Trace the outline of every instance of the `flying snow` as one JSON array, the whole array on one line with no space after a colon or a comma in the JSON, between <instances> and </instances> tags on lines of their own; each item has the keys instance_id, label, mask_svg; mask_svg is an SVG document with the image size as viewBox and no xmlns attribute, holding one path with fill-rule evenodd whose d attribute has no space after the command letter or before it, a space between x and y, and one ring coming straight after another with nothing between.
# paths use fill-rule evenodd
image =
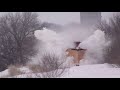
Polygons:
<instances>
[{"instance_id":1,"label":"flying snow","mask_svg":"<svg viewBox=\"0 0 120 90\"><path fill-rule=\"evenodd\" d=\"M57 56L60 58L63 58L66 54L66 49L73 47L73 44L71 44L71 41L66 39L65 37L60 34L55 32L55 31L48 29L44 28L43 30L36 30L35 32L35 36L38 40L38 42L39 42L37 46L38 50L38 54L34 57L36 58L33 58L34 62L38 60L40 60L41 56L47 53L56 55Z\"/></svg>"},{"instance_id":2,"label":"flying snow","mask_svg":"<svg viewBox=\"0 0 120 90\"><path fill-rule=\"evenodd\" d=\"M95 64L104 63L104 61L103 57L104 51L103 51L106 46L107 44L108 46L108 41L106 41L105 34L104 32L100 30L96 30L93 35L92 35L81 43L79 46L80 47L84 49L87 49L87 51L83 61L81 59L81 64L84 64L82 63L87 64Z\"/></svg>"}]
</instances>

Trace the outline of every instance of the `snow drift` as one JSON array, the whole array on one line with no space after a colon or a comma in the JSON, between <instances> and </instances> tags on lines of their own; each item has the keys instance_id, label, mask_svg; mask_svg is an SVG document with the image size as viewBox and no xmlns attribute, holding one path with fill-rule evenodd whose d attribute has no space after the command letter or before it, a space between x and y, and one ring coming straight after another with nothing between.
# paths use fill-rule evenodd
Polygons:
<instances>
[{"instance_id":1,"label":"snow drift","mask_svg":"<svg viewBox=\"0 0 120 90\"><path fill-rule=\"evenodd\" d=\"M120 68L116 67L114 64L110 64L104 63L106 64L101 64L89 65L85 65L72 67L66 72L61 76L57 78L120 78ZM10 77L9 74L8 70L4 70L6 71L0 72L0 77L16 78L42 78L40 77L41 73L34 73L30 72L25 74L18 75L16 76ZM29 72L28 71L30 70L25 67L24 67L20 69L23 71Z\"/></svg>"}]
</instances>

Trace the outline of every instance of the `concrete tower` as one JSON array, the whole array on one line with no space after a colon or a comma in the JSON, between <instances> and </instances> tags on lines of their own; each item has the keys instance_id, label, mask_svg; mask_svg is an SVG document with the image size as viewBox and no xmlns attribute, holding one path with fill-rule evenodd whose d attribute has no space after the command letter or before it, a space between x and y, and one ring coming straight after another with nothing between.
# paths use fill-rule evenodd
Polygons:
<instances>
[{"instance_id":1,"label":"concrete tower","mask_svg":"<svg viewBox=\"0 0 120 90\"><path fill-rule=\"evenodd\" d=\"M80 12L80 17L81 25L86 26L91 26L95 25L99 22L101 21L101 12Z\"/></svg>"}]
</instances>

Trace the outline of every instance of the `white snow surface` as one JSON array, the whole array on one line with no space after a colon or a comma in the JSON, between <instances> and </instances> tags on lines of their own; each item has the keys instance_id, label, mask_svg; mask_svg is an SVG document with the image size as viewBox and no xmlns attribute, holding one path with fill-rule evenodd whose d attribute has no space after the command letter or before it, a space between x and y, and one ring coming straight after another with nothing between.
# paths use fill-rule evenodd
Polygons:
<instances>
[{"instance_id":1,"label":"white snow surface","mask_svg":"<svg viewBox=\"0 0 120 90\"><path fill-rule=\"evenodd\" d=\"M59 78L120 78L120 68L115 65L104 63L106 64L102 64L86 65L76 66L72 67ZM8 76L7 75L10 77L7 78L42 78L38 76L42 75L39 73L35 74L31 72L32 73L28 72L30 73L27 72L26 74L19 75L12 77L11 77L7 74L9 74L8 71L9 70L4 70L6 71L0 72L0 76L4 75ZM23 70L26 70L30 71L27 69L25 68L27 67L23 68Z\"/></svg>"},{"instance_id":2,"label":"white snow surface","mask_svg":"<svg viewBox=\"0 0 120 90\"><path fill-rule=\"evenodd\" d=\"M3 78L9 75L9 72L7 68L5 71L0 72L0 78Z\"/></svg>"},{"instance_id":3,"label":"white snow surface","mask_svg":"<svg viewBox=\"0 0 120 90\"><path fill-rule=\"evenodd\" d=\"M106 64L108 63L104 64L100 64L88 65L84 65L72 67L69 71L70 72L68 72L63 76L60 78L120 78L120 68L115 68L115 66L114 65Z\"/></svg>"},{"instance_id":4,"label":"white snow surface","mask_svg":"<svg viewBox=\"0 0 120 90\"><path fill-rule=\"evenodd\" d=\"M10 76L9 71L9 69L5 69L7 70L0 72L0 78L5 78ZM30 74L33 72L27 67L20 67L22 68L18 68L21 72L27 74L27 73Z\"/></svg>"}]
</instances>

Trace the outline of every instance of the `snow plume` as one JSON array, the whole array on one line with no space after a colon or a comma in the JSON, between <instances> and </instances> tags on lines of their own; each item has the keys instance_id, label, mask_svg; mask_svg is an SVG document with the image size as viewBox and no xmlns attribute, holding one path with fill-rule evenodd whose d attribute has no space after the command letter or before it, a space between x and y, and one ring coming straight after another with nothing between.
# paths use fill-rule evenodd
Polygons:
<instances>
[{"instance_id":1,"label":"snow plume","mask_svg":"<svg viewBox=\"0 0 120 90\"><path fill-rule=\"evenodd\" d=\"M37 61L38 60L40 60L41 56L46 53L50 53L51 54L56 55L61 58L66 54L66 52L65 54L66 49L73 47L73 46L69 40L67 40L62 36L58 33L55 32L55 31L44 28L43 30L36 30L35 32L35 36L38 40L38 46L37 44L38 51L38 55L34 58L33 59Z\"/></svg>"},{"instance_id":2,"label":"snow plume","mask_svg":"<svg viewBox=\"0 0 120 90\"><path fill-rule=\"evenodd\" d=\"M62 32L59 33L63 36L65 37L63 38L67 38L66 39L71 41L73 43L75 41L80 41L81 42L87 38L91 35L92 35L92 34L94 31L93 27L86 27L82 26L79 24L73 25L75 24L71 24L64 26L63 30L62 31Z\"/></svg>"},{"instance_id":3,"label":"snow plume","mask_svg":"<svg viewBox=\"0 0 120 90\"><path fill-rule=\"evenodd\" d=\"M84 60L81 60L81 64L92 64L103 63L104 61L103 56L104 52L103 51L108 44L110 42L106 40L105 37L105 33L104 32L100 30L96 30L93 35L92 35L81 43L79 46L80 47L86 49L87 49L86 56L85 54Z\"/></svg>"},{"instance_id":4,"label":"snow plume","mask_svg":"<svg viewBox=\"0 0 120 90\"><path fill-rule=\"evenodd\" d=\"M43 46L46 47L41 49L46 49L46 50L54 52L50 49L53 49L58 50L56 49L60 50L58 49L64 49L64 50L73 46L74 45L69 44L70 41L65 39L63 35L62 37L60 34L48 29L44 28L43 30L39 30L35 32L35 35L37 39L43 43Z\"/></svg>"},{"instance_id":5,"label":"snow plume","mask_svg":"<svg viewBox=\"0 0 120 90\"><path fill-rule=\"evenodd\" d=\"M38 50L39 50L38 54L35 58L35 60L40 60L40 55L41 57L44 53L48 52L46 53L51 53L52 55L52 53L59 56L60 57L64 56L66 53L65 54L66 49L71 48L75 47L74 46L73 43L74 45L73 41L80 41L82 42L79 46L84 49L87 49L84 59L85 60L81 60L80 64L92 64L103 63L104 61L103 56L104 52L103 51L108 44L110 42L105 39L105 35L103 31L99 30L94 31L94 28L92 31L92 28L86 29L87 28L80 29L80 27L75 27L71 26L71 27L68 28L68 26L63 32L57 33L55 31L44 28L43 30L37 30L35 33L36 38L39 40L38 46ZM67 59L70 61L70 58Z\"/></svg>"}]
</instances>

